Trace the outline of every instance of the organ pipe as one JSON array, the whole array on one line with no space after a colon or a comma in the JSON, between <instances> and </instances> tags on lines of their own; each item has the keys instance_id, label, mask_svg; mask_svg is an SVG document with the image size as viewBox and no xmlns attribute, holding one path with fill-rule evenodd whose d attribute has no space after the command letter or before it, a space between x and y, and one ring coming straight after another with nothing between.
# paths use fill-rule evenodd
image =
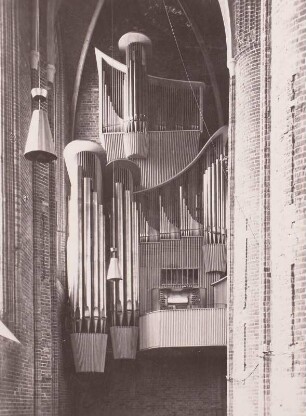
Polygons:
<instances>
[{"instance_id":1,"label":"organ pipe","mask_svg":"<svg viewBox=\"0 0 306 416\"><path fill-rule=\"evenodd\" d=\"M68 222L69 226L67 244L67 269L71 310L71 341L76 371L85 372L103 372L106 353L107 337L105 333L106 327L106 284L105 261L105 225L103 203L102 171L106 163L106 154L101 145L91 141L75 140L67 145L64 151L64 156L70 181L69 212Z\"/></svg>"},{"instance_id":2,"label":"organ pipe","mask_svg":"<svg viewBox=\"0 0 306 416\"><path fill-rule=\"evenodd\" d=\"M122 36L119 41L119 49L126 53L126 64L122 64L96 49L96 55L98 67L101 100L100 105L100 130L102 142L104 142L103 134L118 132L123 132L123 146L125 158L146 159L148 155L148 148L149 144L148 131L157 131L164 132L176 130L202 131L202 125L199 121L203 112L205 87L202 82L174 80L147 75L147 58L151 49L151 41L144 35L135 32L131 32Z\"/></svg>"},{"instance_id":3,"label":"organ pipe","mask_svg":"<svg viewBox=\"0 0 306 416\"><path fill-rule=\"evenodd\" d=\"M114 195L115 199L115 209L110 216L110 223L114 224L114 231L116 247L118 248L118 257L123 279L117 283L112 283L111 290L110 308L112 317L110 330L112 342L114 358L135 358L138 333L139 298L138 294L139 282L138 259L139 229L138 222L140 218L136 203L133 196L134 186L134 182L136 183L137 174L135 170L136 165L131 162L124 162L119 160L108 165L110 170L112 171L115 191Z\"/></svg>"},{"instance_id":4,"label":"organ pipe","mask_svg":"<svg viewBox=\"0 0 306 416\"><path fill-rule=\"evenodd\" d=\"M131 194L131 190L126 190L125 193L126 208L125 211L126 236L125 241L126 239L126 267L127 271L126 272L126 297L127 319L128 327L131 322L131 315L133 310L132 297L132 211Z\"/></svg>"},{"instance_id":5,"label":"organ pipe","mask_svg":"<svg viewBox=\"0 0 306 416\"><path fill-rule=\"evenodd\" d=\"M110 213L110 220L114 225L114 235L123 278L121 282L111 283L109 305L111 313L111 331L115 358L126 356L126 351L120 350L119 345L129 331L119 329L137 325L139 310L138 290L143 294L159 285L161 269L165 267L169 269L169 279L171 286L187 284L199 285L201 296L208 296L199 303L204 306L213 293L210 284L221 271L205 271L209 264L222 264L224 257L223 248L214 249L226 242L225 206L226 192L226 179L224 169L224 155L223 137L216 135L198 158L199 137L204 127L202 114L205 103L205 84L198 82L165 79L148 75L146 59L152 43L142 34L128 33L119 40L119 48L126 53L126 63L122 64L96 50L101 93L101 134L110 160L133 158L139 167L141 174L141 187L137 189L130 170L116 164L114 175L115 186L114 213ZM147 261L152 257L151 269L141 265L144 278L139 281L139 264L144 256ZM93 289L97 285L96 274L102 268L95 263L96 250L91 253L93 257ZM96 225L96 196L92 193L92 222ZM97 300L94 296L90 310L93 318ZM184 263L185 270L179 274L175 268ZM204 262L202 258L202 245L207 246ZM107 292L100 285L100 299ZM188 307L192 307L191 294L188 298ZM211 261L212 251L217 260ZM156 275L156 283L152 276L153 270ZM98 234L101 247L103 238ZM84 249L87 254L86 239ZM143 251L141 245L147 245ZM147 289L142 288L148 283Z\"/></svg>"},{"instance_id":6,"label":"organ pipe","mask_svg":"<svg viewBox=\"0 0 306 416\"><path fill-rule=\"evenodd\" d=\"M136 193L140 211L141 239L140 245L146 242L152 241L153 234L148 226L148 220L154 211L159 210L159 228L160 250L164 260L157 258L154 250L140 253L148 267L144 281L145 288L140 292L146 294L150 288L160 287L160 282L149 283L155 273L159 273L165 262L172 265L169 276L169 285L177 284L175 266L184 265L192 268L192 264L199 268L201 278L199 283L201 289L199 296L206 296L201 301L201 305L212 304L213 288L210 284L223 276L225 270L224 265L225 257L226 229L225 219L226 175L224 164L224 148L221 144L223 138L220 132L197 160L185 173L161 187L146 191ZM154 193L160 203L156 206L150 202L147 206L145 201L151 199ZM177 246L167 248L163 245L168 242L175 241L179 238ZM195 285L195 271L190 268L190 274L192 281L191 285ZM196 246L191 242L196 238L203 243ZM203 262L202 245L207 247ZM150 303L146 302L145 310L150 311ZM184 278L182 273L180 285L184 285ZM176 227L179 223L179 234ZM196 258L193 264L192 257ZM186 262L182 261L187 256Z\"/></svg>"},{"instance_id":7,"label":"organ pipe","mask_svg":"<svg viewBox=\"0 0 306 416\"><path fill-rule=\"evenodd\" d=\"M74 294L72 304L74 320L74 332L98 332L99 317L102 317L102 310L106 311L105 297L103 293L105 284L104 264L105 260L105 245L102 240L105 233L104 215L102 201L103 188L101 178L102 166L105 165L105 152L101 146L93 142L77 140L65 147L64 155L71 185L71 189L69 201L69 235L67 244L68 276L73 274L74 278L68 279L72 287L70 292ZM75 263L75 250L77 250L77 260Z\"/></svg>"},{"instance_id":8,"label":"organ pipe","mask_svg":"<svg viewBox=\"0 0 306 416\"><path fill-rule=\"evenodd\" d=\"M77 243L78 251L78 284L77 291L78 295L77 310L77 323L78 327L76 331L81 332L81 320L83 316L83 230L82 221L79 220L83 218L82 211L83 202L82 175L82 167L77 165L77 203L78 205L77 210L77 214L76 218L70 217L71 222L69 228L69 232L74 229L75 219L78 226L78 234L77 238L78 244ZM73 204L73 187L71 190L70 203ZM74 239L71 235L71 243L73 244Z\"/></svg>"},{"instance_id":9,"label":"organ pipe","mask_svg":"<svg viewBox=\"0 0 306 416\"><path fill-rule=\"evenodd\" d=\"M91 225L92 221L91 216L92 207L91 192L91 178L84 178L84 188L83 211L84 223L83 227L84 239L84 280L83 284L84 288L84 314L86 325L86 329L89 333L90 325L90 321L92 314L92 289L91 285L92 275L92 251L91 244L92 232Z\"/></svg>"}]
</instances>

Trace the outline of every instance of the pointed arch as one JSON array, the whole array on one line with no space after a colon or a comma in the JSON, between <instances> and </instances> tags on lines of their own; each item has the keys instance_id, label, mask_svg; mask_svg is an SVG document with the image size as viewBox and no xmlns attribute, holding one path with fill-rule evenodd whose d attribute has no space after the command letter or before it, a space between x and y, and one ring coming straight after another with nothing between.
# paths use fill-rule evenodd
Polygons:
<instances>
[{"instance_id":1,"label":"pointed arch","mask_svg":"<svg viewBox=\"0 0 306 416\"><path fill-rule=\"evenodd\" d=\"M230 7L232 2L231 0L218 0L223 20L224 24L226 38L227 50L227 65L231 75L233 71L234 48L234 46L233 33L234 33L233 26L232 8Z\"/></svg>"}]
</instances>

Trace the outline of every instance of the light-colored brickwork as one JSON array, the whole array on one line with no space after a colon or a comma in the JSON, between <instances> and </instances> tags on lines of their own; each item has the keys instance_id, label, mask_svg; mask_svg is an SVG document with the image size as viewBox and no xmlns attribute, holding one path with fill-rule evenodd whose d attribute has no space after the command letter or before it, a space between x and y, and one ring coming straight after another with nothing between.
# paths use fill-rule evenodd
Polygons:
<instances>
[{"instance_id":1,"label":"light-colored brickwork","mask_svg":"<svg viewBox=\"0 0 306 416\"><path fill-rule=\"evenodd\" d=\"M306 312L305 277L306 268L305 263L305 212L306 201L305 197L306 125L305 103L306 99L306 32L305 27L306 5L304 1L297 1L287 6L285 1L272 1L272 27L271 40L272 44L271 93L271 270L272 277L271 318L272 353L271 360L271 414L284 415L305 415L306 398L305 347Z\"/></svg>"},{"instance_id":2,"label":"light-colored brickwork","mask_svg":"<svg viewBox=\"0 0 306 416\"><path fill-rule=\"evenodd\" d=\"M289 5L287 1L244 2L238 1L233 6L233 14L236 18L235 32L236 54L235 87L231 94L236 98L232 108L231 132L232 164L230 170L234 187L231 199L231 218L233 225L230 255L233 260L233 266L230 270L229 315L228 389L228 414L269 415L299 415L305 412L305 202L305 30L302 23L305 19L305 2L296 2ZM243 25L252 29L249 37L243 29ZM246 15L242 16L244 6ZM244 226L247 218L248 227ZM251 12L255 15L250 19Z\"/></svg>"}]
</instances>

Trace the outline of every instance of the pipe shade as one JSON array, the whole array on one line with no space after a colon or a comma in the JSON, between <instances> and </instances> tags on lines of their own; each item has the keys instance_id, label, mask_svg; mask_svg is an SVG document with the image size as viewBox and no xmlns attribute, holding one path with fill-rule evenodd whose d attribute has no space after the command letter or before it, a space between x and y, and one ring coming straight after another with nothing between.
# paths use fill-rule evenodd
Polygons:
<instances>
[{"instance_id":1,"label":"pipe shade","mask_svg":"<svg viewBox=\"0 0 306 416\"><path fill-rule=\"evenodd\" d=\"M47 114L43 109L37 109L33 111L28 135L25 148L24 157L29 160L34 162L35 161L43 163L48 163L56 159L57 159L54 143L52 136Z\"/></svg>"},{"instance_id":2,"label":"pipe shade","mask_svg":"<svg viewBox=\"0 0 306 416\"><path fill-rule=\"evenodd\" d=\"M122 280L122 278L119 265L119 261L117 257L111 257L107 275L107 280L111 281Z\"/></svg>"}]
</instances>

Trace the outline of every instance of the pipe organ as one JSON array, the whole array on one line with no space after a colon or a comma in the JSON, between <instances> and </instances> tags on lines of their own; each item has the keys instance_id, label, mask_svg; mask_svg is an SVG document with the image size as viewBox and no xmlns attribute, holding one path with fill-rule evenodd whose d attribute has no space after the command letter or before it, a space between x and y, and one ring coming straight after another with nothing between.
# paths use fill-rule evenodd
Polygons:
<instances>
[{"instance_id":1,"label":"pipe organ","mask_svg":"<svg viewBox=\"0 0 306 416\"><path fill-rule=\"evenodd\" d=\"M190 82L154 77L147 74L147 59L151 53L151 41L144 35L132 32L120 38L119 48L126 53L126 64L119 62L96 49L97 66L99 75L100 123L100 143L82 140L72 142L65 148L65 158L71 185L69 208L69 237L67 243L68 278L71 309L72 342L77 371L103 371L107 343L111 344L114 359L135 359L137 350L162 347L226 345L226 277L227 127L222 127L208 139L203 131L203 109L205 105L205 85L200 82ZM112 246L122 278L108 281L107 269L110 263L109 251ZM177 334L168 339L169 326ZM188 337L186 337L186 322L188 322Z\"/></svg>"},{"instance_id":2,"label":"pipe organ","mask_svg":"<svg viewBox=\"0 0 306 416\"><path fill-rule=\"evenodd\" d=\"M72 346L75 358L76 368L80 371L92 371L96 368L100 371L104 371L104 363L107 343L106 326L107 307L106 302L106 264L105 211L103 205L103 192L102 171L106 163L105 152L99 144L88 141L76 140L67 145L64 152L64 156L71 185L68 208L69 224L69 233L67 243L67 265L68 283L71 313L72 339ZM87 354L88 350L94 354Z\"/></svg>"},{"instance_id":3,"label":"pipe organ","mask_svg":"<svg viewBox=\"0 0 306 416\"><path fill-rule=\"evenodd\" d=\"M124 164L119 161L110 163L107 167L112 173L113 193L112 197L113 213L111 220L113 237L112 240L117 247L119 264L123 279L114 282L110 282L111 295L110 310L111 315L110 320L110 330L114 355L115 358L135 358L137 346L138 336L139 300L138 289L139 285L138 262L137 254L138 250L138 211L135 199L133 193L135 183L137 183L137 171L130 160Z\"/></svg>"},{"instance_id":4,"label":"pipe organ","mask_svg":"<svg viewBox=\"0 0 306 416\"><path fill-rule=\"evenodd\" d=\"M205 84L200 82L173 80L147 75L147 58L150 54L151 48L151 42L148 37L139 33L131 32L122 36L119 41L119 49L126 52L126 65L118 62L96 49L96 55L98 67L100 88L100 129L101 141L105 148L114 146L105 143L116 141L115 148L121 148L120 157L136 159L147 158L149 151L149 132L165 132L185 130L186 131L203 132L203 124L202 115Z\"/></svg>"}]
</instances>

